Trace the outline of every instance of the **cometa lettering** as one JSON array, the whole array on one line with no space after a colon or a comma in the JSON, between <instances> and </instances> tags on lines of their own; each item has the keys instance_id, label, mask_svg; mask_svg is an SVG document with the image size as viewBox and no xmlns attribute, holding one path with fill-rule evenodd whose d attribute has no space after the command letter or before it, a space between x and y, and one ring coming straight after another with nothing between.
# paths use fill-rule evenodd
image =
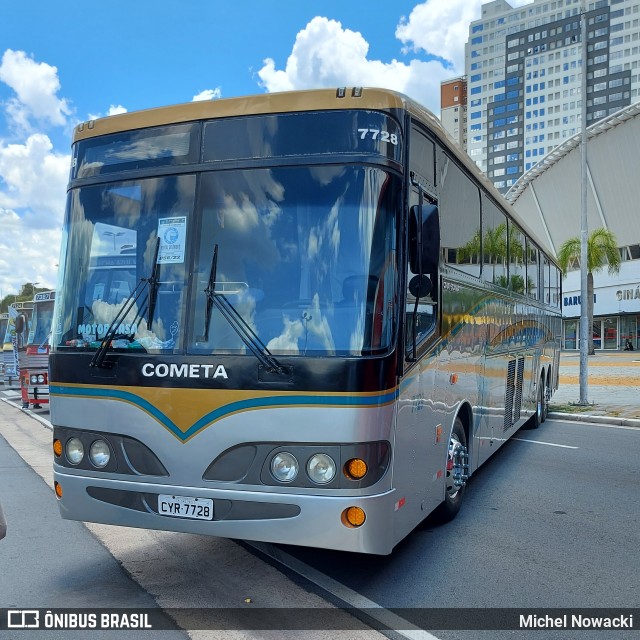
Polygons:
<instances>
[{"instance_id":1,"label":"cometa lettering","mask_svg":"<svg viewBox=\"0 0 640 640\"><path fill-rule=\"evenodd\" d=\"M142 375L146 377L171 378L210 378L214 379L221 378L226 380L228 377L225 367L220 364L216 365L210 364L185 364L145 363L142 367Z\"/></svg>"}]
</instances>

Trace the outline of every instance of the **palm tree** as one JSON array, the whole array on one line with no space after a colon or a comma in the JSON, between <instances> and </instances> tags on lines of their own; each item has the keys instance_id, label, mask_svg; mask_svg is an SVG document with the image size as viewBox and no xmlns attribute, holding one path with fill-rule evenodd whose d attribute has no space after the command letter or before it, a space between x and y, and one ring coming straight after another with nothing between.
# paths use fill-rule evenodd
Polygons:
<instances>
[{"instance_id":1,"label":"palm tree","mask_svg":"<svg viewBox=\"0 0 640 640\"><path fill-rule=\"evenodd\" d=\"M607 265L609 275L617 274L620 269L621 260L614 234L605 228L600 228L593 231L589 236L587 242L587 313L589 327L593 327L593 273L599 271ZM565 277L570 266L579 261L581 252L581 242L579 236L569 239L562 244L558 253L558 261ZM588 352L591 356L595 353L593 343L593 332L590 330L588 340L589 347Z\"/></svg>"},{"instance_id":2,"label":"palm tree","mask_svg":"<svg viewBox=\"0 0 640 640\"><path fill-rule=\"evenodd\" d=\"M493 274L492 281L497 283L496 266L502 262L503 266L507 255L507 246L506 237L507 227L506 223L501 223L493 229L487 229L482 239L479 228L475 233L473 237L463 246L458 249L457 259L460 264L469 261L475 258L480 262L492 266Z\"/></svg>"}]
</instances>

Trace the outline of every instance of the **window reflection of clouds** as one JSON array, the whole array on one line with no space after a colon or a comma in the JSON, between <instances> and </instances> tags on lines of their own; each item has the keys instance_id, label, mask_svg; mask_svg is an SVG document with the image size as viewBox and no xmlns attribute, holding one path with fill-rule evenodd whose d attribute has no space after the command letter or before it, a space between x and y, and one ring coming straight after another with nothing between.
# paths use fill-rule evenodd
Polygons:
<instances>
[{"instance_id":1,"label":"window reflection of clouds","mask_svg":"<svg viewBox=\"0 0 640 640\"><path fill-rule=\"evenodd\" d=\"M395 267L388 269L388 263L394 259L395 229L393 218L395 199L394 182L382 170L362 167L324 166L219 172L203 175L201 202L205 202L196 294L196 318L204 317L205 298L202 294L209 274L214 244L219 246L216 280L216 289L224 283L243 282L247 286L242 296L230 296L229 301L274 354L317 352L332 354L343 352L359 353L370 348L377 281L384 280L378 303L378 324L384 324L383 340L390 340L395 289ZM214 308L207 349L234 349L237 341L225 326L225 321ZM357 295L348 296L345 285L347 279L354 279Z\"/></svg>"},{"instance_id":2,"label":"window reflection of clouds","mask_svg":"<svg viewBox=\"0 0 640 640\"><path fill-rule=\"evenodd\" d=\"M124 301L142 279L150 277L153 269L153 258L157 244L159 218L180 216L186 219L188 235L195 194L195 175L155 178L87 187L71 192L71 214L73 234L65 239L66 255L64 263L65 289L60 294L61 317L57 324L63 328L61 337L66 341L81 338L78 332L88 335L98 333L92 325L108 327L122 307ZM160 268L156 305L152 330L146 328L148 289L120 324L136 324L135 341L147 348L175 348L183 331L182 324L186 272L183 254L182 261L163 263Z\"/></svg>"},{"instance_id":3,"label":"window reflection of clouds","mask_svg":"<svg viewBox=\"0 0 640 640\"><path fill-rule=\"evenodd\" d=\"M281 334L268 342L267 348L274 353L283 352L295 354L306 352L309 337L315 337L318 343L322 345L322 351L332 355L335 351L335 347L329 319L321 312L319 295L314 295L309 308L304 311L300 317L292 320L288 313L283 313L283 329Z\"/></svg>"}]
</instances>

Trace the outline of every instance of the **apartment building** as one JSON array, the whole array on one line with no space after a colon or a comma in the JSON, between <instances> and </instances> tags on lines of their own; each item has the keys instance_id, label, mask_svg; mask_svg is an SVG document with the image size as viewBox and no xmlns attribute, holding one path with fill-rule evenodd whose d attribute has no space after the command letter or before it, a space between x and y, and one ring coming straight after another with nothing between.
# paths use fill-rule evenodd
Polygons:
<instances>
[{"instance_id":1,"label":"apartment building","mask_svg":"<svg viewBox=\"0 0 640 640\"><path fill-rule=\"evenodd\" d=\"M441 121L444 127L456 142L464 149L466 149L467 121L467 85L466 76L455 78L441 82Z\"/></svg>"},{"instance_id":2,"label":"apartment building","mask_svg":"<svg viewBox=\"0 0 640 640\"><path fill-rule=\"evenodd\" d=\"M640 0L535 0L529 4L514 9L506 0L494 0L482 5L481 18L470 24L468 41L465 46L465 66L468 95L466 141L467 152L501 191L506 192L521 175L536 165L547 153L581 129L582 44L581 11L584 6L587 22L587 126L638 100L638 64L640 60Z\"/></svg>"}]
</instances>

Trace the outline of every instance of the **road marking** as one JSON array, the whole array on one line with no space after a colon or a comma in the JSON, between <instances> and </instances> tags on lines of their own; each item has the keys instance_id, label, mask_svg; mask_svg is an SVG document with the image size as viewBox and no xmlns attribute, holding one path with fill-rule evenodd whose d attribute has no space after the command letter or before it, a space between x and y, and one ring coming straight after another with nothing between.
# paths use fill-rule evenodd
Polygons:
<instances>
[{"instance_id":1,"label":"road marking","mask_svg":"<svg viewBox=\"0 0 640 640\"><path fill-rule=\"evenodd\" d=\"M308 580L341 601L348 607L362 610L367 616L376 620L389 629L393 630L393 637L403 638L407 640L439 640L437 637L418 627L369 599L269 543L250 542L246 540L245 544L252 547ZM384 631L378 630L384 635Z\"/></svg>"},{"instance_id":2,"label":"road marking","mask_svg":"<svg viewBox=\"0 0 640 640\"><path fill-rule=\"evenodd\" d=\"M578 449L580 447L559 444L546 442L513 437L512 439L515 440L532 443L562 448L574 449Z\"/></svg>"}]
</instances>

